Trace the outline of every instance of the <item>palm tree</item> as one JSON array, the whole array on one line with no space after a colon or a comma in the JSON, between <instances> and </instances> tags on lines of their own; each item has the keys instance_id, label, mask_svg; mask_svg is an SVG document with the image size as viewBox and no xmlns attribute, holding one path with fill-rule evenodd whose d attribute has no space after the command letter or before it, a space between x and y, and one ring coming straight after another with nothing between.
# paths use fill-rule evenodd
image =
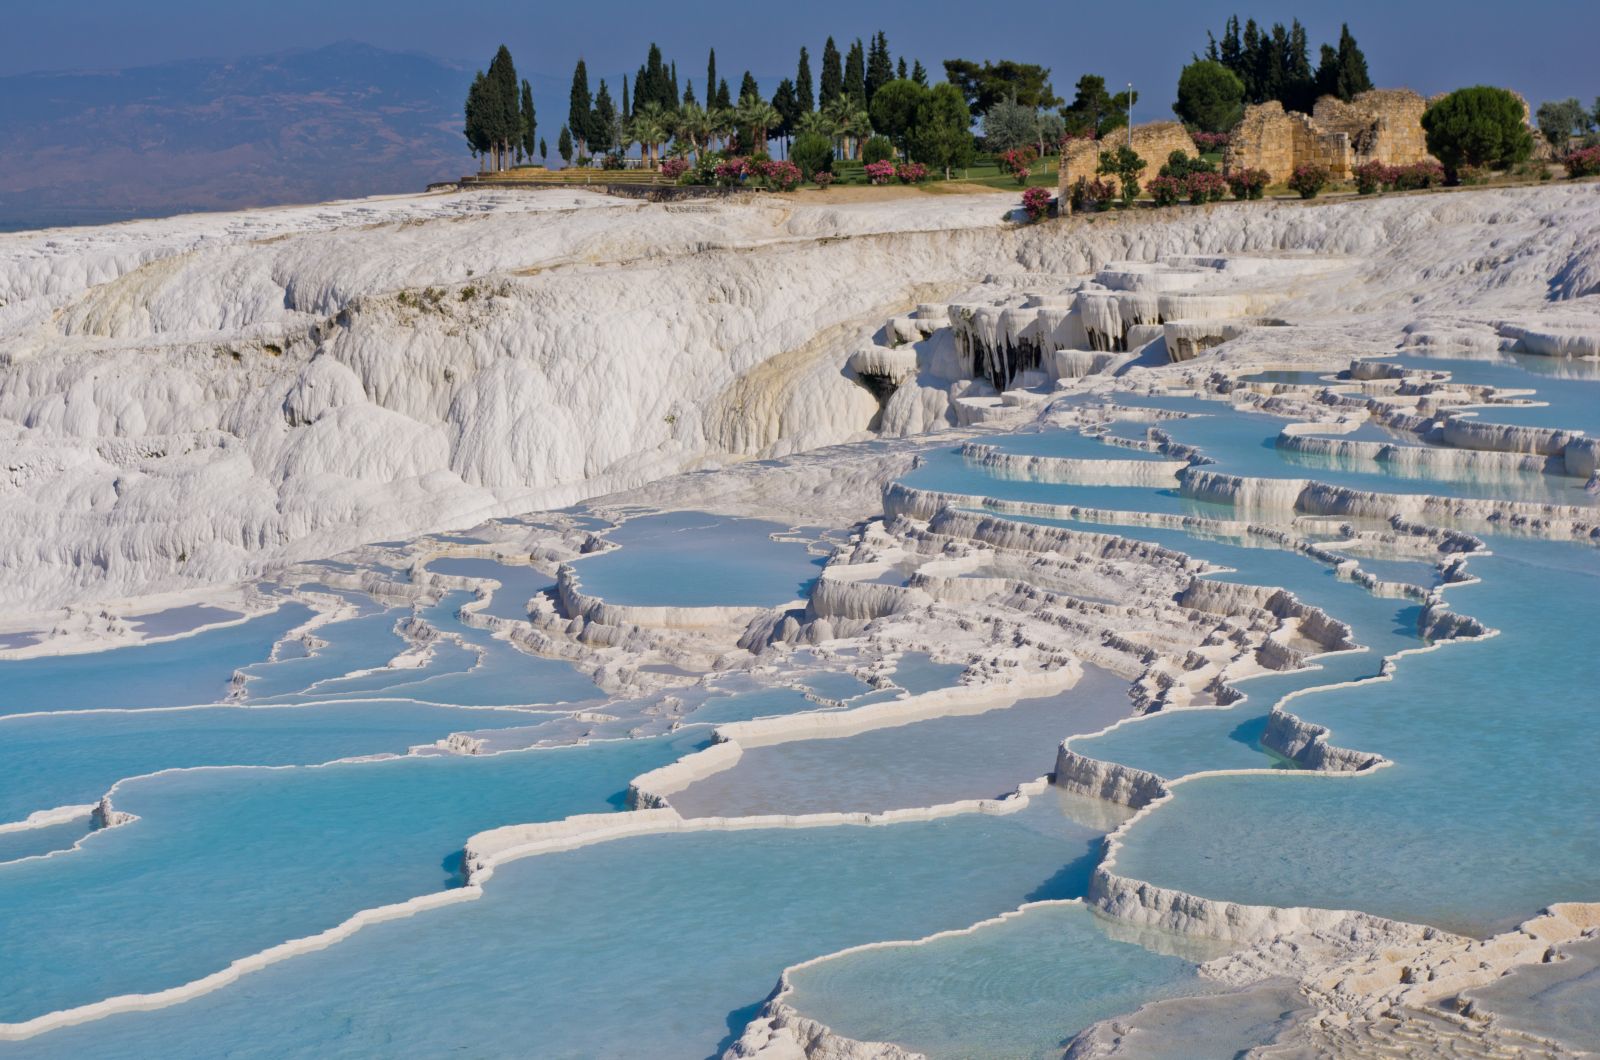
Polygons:
<instances>
[{"instance_id":1,"label":"palm tree","mask_svg":"<svg viewBox=\"0 0 1600 1060\"><path fill-rule=\"evenodd\" d=\"M667 113L660 103L652 100L637 109L632 119L632 134L641 146L642 159L648 167L655 168L658 160L658 149L670 136L670 128Z\"/></svg>"},{"instance_id":2,"label":"palm tree","mask_svg":"<svg viewBox=\"0 0 1600 1060\"><path fill-rule=\"evenodd\" d=\"M846 156L851 159L858 159L860 142L871 131L870 116L848 95L841 95L824 109L834 129L834 135L840 139Z\"/></svg>"},{"instance_id":3,"label":"palm tree","mask_svg":"<svg viewBox=\"0 0 1600 1060\"><path fill-rule=\"evenodd\" d=\"M815 134L823 136L831 140L838 134L838 130L831 117L823 111L817 110L804 113L796 123L797 134Z\"/></svg>"},{"instance_id":4,"label":"palm tree","mask_svg":"<svg viewBox=\"0 0 1600 1060\"><path fill-rule=\"evenodd\" d=\"M764 150L768 140L768 132L782 122L781 117L772 105L751 94L741 100L734 113L734 122L741 134L748 134L751 151Z\"/></svg>"},{"instance_id":5,"label":"palm tree","mask_svg":"<svg viewBox=\"0 0 1600 1060\"><path fill-rule=\"evenodd\" d=\"M710 137L716 139L720 144L725 146L727 139L732 133L735 127L734 111L721 107L708 110L710 130Z\"/></svg>"},{"instance_id":6,"label":"palm tree","mask_svg":"<svg viewBox=\"0 0 1600 1060\"><path fill-rule=\"evenodd\" d=\"M712 132L712 123L707 111L695 104L687 104L682 107L677 114L674 131L677 138L688 143L697 156L708 146Z\"/></svg>"}]
</instances>

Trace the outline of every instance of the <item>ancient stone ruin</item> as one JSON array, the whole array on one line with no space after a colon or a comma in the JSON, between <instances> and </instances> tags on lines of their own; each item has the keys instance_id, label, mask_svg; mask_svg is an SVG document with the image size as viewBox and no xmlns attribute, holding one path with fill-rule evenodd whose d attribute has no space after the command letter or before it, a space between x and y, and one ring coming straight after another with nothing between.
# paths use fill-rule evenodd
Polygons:
<instances>
[{"instance_id":1,"label":"ancient stone ruin","mask_svg":"<svg viewBox=\"0 0 1600 1060\"><path fill-rule=\"evenodd\" d=\"M1311 115L1285 111L1281 103L1273 101L1248 107L1240 124L1233 130L1225 162L1227 169L1251 168L1268 171L1272 183L1284 183L1298 166L1313 164L1325 167L1335 181L1349 179L1353 168L1371 160L1397 166L1429 160L1421 119L1428 102L1412 90L1398 89L1367 91L1346 102L1327 95L1317 102Z\"/></svg>"},{"instance_id":2,"label":"ancient stone ruin","mask_svg":"<svg viewBox=\"0 0 1600 1060\"><path fill-rule=\"evenodd\" d=\"M1199 153L1191 136L1181 124L1176 122L1156 122L1133 127L1131 138L1132 149L1145 161L1146 167L1141 176L1142 181L1155 176L1173 151L1181 150L1192 157ZM1063 196L1069 195L1071 187L1080 179L1096 180L1101 151L1111 152L1130 143L1126 130L1121 130L1102 140L1069 140L1062 149L1059 187Z\"/></svg>"}]
</instances>

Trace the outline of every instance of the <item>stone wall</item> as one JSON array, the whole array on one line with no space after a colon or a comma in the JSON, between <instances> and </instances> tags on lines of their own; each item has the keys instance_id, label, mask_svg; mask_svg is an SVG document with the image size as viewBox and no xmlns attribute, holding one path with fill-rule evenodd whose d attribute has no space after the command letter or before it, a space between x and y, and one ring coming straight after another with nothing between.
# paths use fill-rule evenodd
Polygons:
<instances>
[{"instance_id":1,"label":"stone wall","mask_svg":"<svg viewBox=\"0 0 1600 1060\"><path fill-rule=\"evenodd\" d=\"M1299 165L1316 164L1327 168L1334 180L1348 180L1354 167L1373 160L1392 165L1404 165L1429 160L1420 119L1428 103L1414 91L1402 89L1368 91L1347 102L1325 96L1316 103L1311 115L1287 111L1276 101L1248 107L1240 124L1233 130L1226 160L1227 169L1246 167L1267 170L1273 183L1284 183Z\"/></svg>"},{"instance_id":2,"label":"stone wall","mask_svg":"<svg viewBox=\"0 0 1600 1060\"><path fill-rule=\"evenodd\" d=\"M1157 122L1135 126L1132 131L1131 147L1147 164L1141 175L1141 183L1155 176L1173 151L1180 150L1193 157L1199 153L1193 139L1182 125L1176 122ZM1063 197L1070 195L1070 189L1080 177L1091 180L1096 178L1101 151L1113 151L1130 142L1127 130L1122 128L1100 141L1076 140L1067 142L1062 151L1059 185Z\"/></svg>"}]
</instances>

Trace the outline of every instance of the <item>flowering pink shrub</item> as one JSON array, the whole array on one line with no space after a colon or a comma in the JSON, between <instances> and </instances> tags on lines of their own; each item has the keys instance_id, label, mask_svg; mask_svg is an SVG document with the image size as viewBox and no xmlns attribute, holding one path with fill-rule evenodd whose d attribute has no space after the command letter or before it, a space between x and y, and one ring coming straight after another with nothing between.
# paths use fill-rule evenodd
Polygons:
<instances>
[{"instance_id":1,"label":"flowering pink shrub","mask_svg":"<svg viewBox=\"0 0 1600 1060\"><path fill-rule=\"evenodd\" d=\"M691 166L686 158L669 158L662 162L660 168L661 172L667 179L675 181L684 175Z\"/></svg>"},{"instance_id":2,"label":"flowering pink shrub","mask_svg":"<svg viewBox=\"0 0 1600 1060\"><path fill-rule=\"evenodd\" d=\"M743 157L735 156L718 161L713 171L718 182L727 185L731 185L743 182L752 174L752 168L748 159Z\"/></svg>"},{"instance_id":3,"label":"flowering pink shrub","mask_svg":"<svg viewBox=\"0 0 1600 1060\"><path fill-rule=\"evenodd\" d=\"M1444 184L1445 174L1442 165L1436 162L1423 161L1404 166L1391 168L1389 183L1398 190L1423 189Z\"/></svg>"},{"instance_id":4,"label":"flowering pink shrub","mask_svg":"<svg viewBox=\"0 0 1600 1060\"><path fill-rule=\"evenodd\" d=\"M1030 220L1037 221L1048 215L1052 200L1049 190L1042 187L1027 188L1022 194L1022 205Z\"/></svg>"},{"instance_id":5,"label":"flowering pink shrub","mask_svg":"<svg viewBox=\"0 0 1600 1060\"><path fill-rule=\"evenodd\" d=\"M1001 153L996 157L997 164L1003 172L1015 174L1019 171L1029 169L1038 158L1038 151L1030 146L1011 149Z\"/></svg>"},{"instance_id":6,"label":"flowering pink shrub","mask_svg":"<svg viewBox=\"0 0 1600 1060\"><path fill-rule=\"evenodd\" d=\"M1118 196L1116 185L1112 182L1099 179L1089 180L1081 176L1073 186L1070 195L1070 205L1074 211L1103 209L1106 204Z\"/></svg>"},{"instance_id":7,"label":"flowering pink shrub","mask_svg":"<svg viewBox=\"0 0 1600 1060\"><path fill-rule=\"evenodd\" d=\"M818 170L813 175L812 180L820 190L826 190L834 181L835 177L831 171L823 170Z\"/></svg>"},{"instance_id":8,"label":"flowering pink shrub","mask_svg":"<svg viewBox=\"0 0 1600 1060\"><path fill-rule=\"evenodd\" d=\"M863 168L872 185L885 185L895 177L895 164L887 159L879 162L868 163Z\"/></svg>"},{"instance_id":9,"label":"flowering pink shrub","mask_svg":"<svg viewBox=\"0 0 1600 1060\"><path fill-rule=\"evenodd\" d=\"M1203 153L1209 153L1225 149L1230 143L1230 135L1225 133L1194 132L1192 136L1197 148Z\"/></svg>"},{"instance_id":10,"label":"flowering pink shrub","mask_svg":"<svg viewBox=\"0 0 1600 1060\"><path fill-rule=\"evenodd\" d=\"M1027 168L1021 168L1013 171L1013 177L1019 185L1025 186L1031 174L1031 170Z\"/></svg>"},{"instance_id":11,"label":"flowering pink shrub","mask_svg":"<svg viewBox=\"0 0 1600 1060\"><path fill-rule=\"evenodd\" d=\"M1354 167L1352 171L1359 195L1368 195L1376 193L1385 185L1392 184L1394 179L1391 167L1377 161L1370 161Z\"/></svg>"},{"instance_id":12,"label":"flowering pink shrub","mask_svg":"<svg viewBox=\"0 0 1600 1060\"><path fill-rule=\"evenodd\" d=\"M1566 170L1569 177L1573 179L1591 176L1600 175L1600 146L1571 151L1561 159L1561 163Z\"/></svg>"},{"instance_id":13,"label":"flowering pink shrub","mask_svg":"<svg viewBox=\"0 0 1600 1060\"><path fill-rule=\"evenodd\" d=\"M1223 200L1228 188L1227 180L1219 174L1212 172L1190 172L1186 178L1184 184L1190 202L1195 205Z\"/></svg>"},{"instance_id":14,"label":"flowering pink shrub","mask_svg":"<svg viewBox=\"0 0 1600 1060\"><path fill-rule=\"evenodd\" d=\"M1270 180L1270 175L1266 170L1243 168L1229 173L1226 178L1229 188L1236 199L1242 200L1247 199L1258 200L1263 198L1265 189Z\"/></svg>"},{"instance_id":15,"label":"flowering pink shrub","mask_svg":"<svg viewBox=\"0 0 1600 1060\"><path fill-rule=\"evenodd\" d=\"M1146 187L1155 203L1159 207L1171 206L1179 202L1185 192L1185 185L1183 181L1171 176L1158 176L1151 179Z\"/></svg>"},{"instance_id":16,"label":"flowering pink shrub","mask_svg":"<svg viewBox=\"0 0 1600 1060\"><path fill-rule=\"evenodd\" d=\"M911 184L920 183L926 180L928 171L926 166L920 163L902 163L896 169L896 177L904 184Z\"/></svg>"},{"instance_id":17,"label":"flowering pink shrub","mask_svg":"<svg viewBox=\"0 0 1600 1060\"><path fill-rule=\"evenodd\" d=\"M1307 164L1296 167L1287 183L1290 189L1296 191L1302 199L1314 199L1326 185L1330 176L1326 168L1313 164Z\"/></svg>"},{"instance_id":18,"label":"flowering pink shrub","mask_svg":"<svg viewBox=\"0 0 1600 1060\"><path fill-rule=\"evenodd\" d=\"M769 160L760 163L761 171L769 186L778 191L789 191L797 187L803 177L799 167L792 162L784 160Z\"/></svg>"}]
</instances>

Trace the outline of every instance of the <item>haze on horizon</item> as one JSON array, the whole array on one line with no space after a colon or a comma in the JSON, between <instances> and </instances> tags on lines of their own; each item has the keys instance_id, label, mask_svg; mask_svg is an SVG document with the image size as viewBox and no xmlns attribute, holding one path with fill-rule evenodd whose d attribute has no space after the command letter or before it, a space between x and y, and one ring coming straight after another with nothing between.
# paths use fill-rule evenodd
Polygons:
<instances>
[{"instance_id":1,"label":"haze on horizon","mask_svg":"<svg viewBox=\"0 0 1600 1060\"><path fill-rule=\"evenodd\" d=\"M13 11L0 42L0 230L414 190L472 166L460 129L462 98L473 74L505 42L533 87L541 128L552 146L567 109L566 88L576 58L585 57L593 85L634 71L653 41L698 86L710 47L730 81L749 69L767 91L792 72L802 44L817 62L828 35L841 44L884 30L894 55L921 60L937 80L945 58L1012 59L1050 66L1057 94L1067 97L1080 74L1099 73L1115 88L1132 81L1140 95L1134 121L1169 119L1178 71L1232 13L1267 24L1301 19L1315 48L1349 22L1378 85L1433 93L1481 82L1511 87L1531 101L1593 96L1592 43L1600 37L1600 6L1533 0L1511 8L1481 0L1397 4L1372 0L1291 5L1204 0L1076 7L1030 2L981 11L945 0L864 4L827 0L750 10L700 2L530 6L510 0L468 0L446 7L417 0L285 0L218 5L195 0L165 0L134 7L101 0Z\"/></svg>"}]
</instances>

